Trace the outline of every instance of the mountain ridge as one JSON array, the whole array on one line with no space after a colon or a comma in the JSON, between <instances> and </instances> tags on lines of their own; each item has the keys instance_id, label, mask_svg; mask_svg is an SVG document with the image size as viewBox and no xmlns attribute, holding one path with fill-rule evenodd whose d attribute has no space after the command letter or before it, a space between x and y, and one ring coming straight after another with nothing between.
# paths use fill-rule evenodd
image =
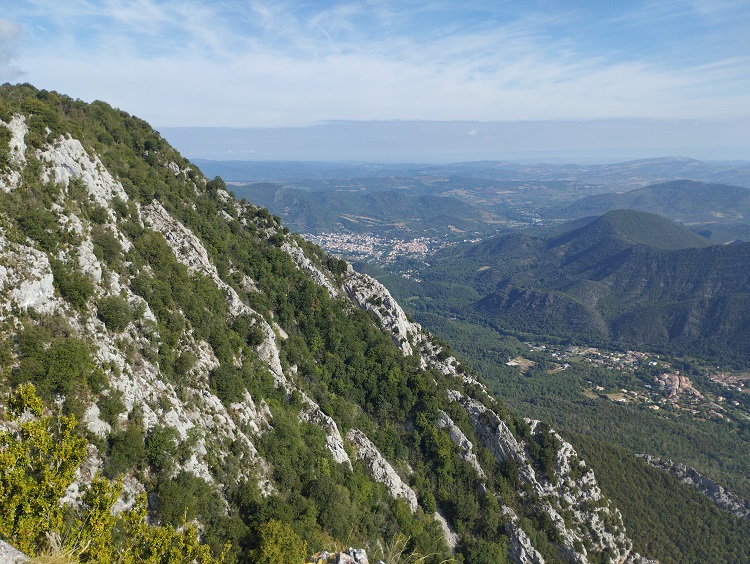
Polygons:
<instances>
[{"instance_id":1,"label":"mountain ridge","mask_svg":"<svg viewBox=\"0 0 750 564\"><path fill-rule=\"evenodd\" d=\"M592 221L576 222L573 229L557 228L558 234L513 233L442 251L431 262L433 267L420 270L419 276L429 284L458 285L462 295L478 294L471 307L507 329L568 338L577 334L598 343L614 342L621 346L676 347L682 351L694 346L704 354L727 355L739 362L750 355L750 350L741 338L745 325L741 320L750 278L745 265L750 244L714 245L685 227L660 216L634 210L614 210Z\"/></svg>"},{"instance_id":2,"label":"mountain ridge","mask_svg":"<svg viewBox=\"0 0 750 564\"><path fill-rule=\"evenodd\" d=\"M747 219L750 206L750 189L726 184L700 182L692 180L676 180L668 182L656 184L626 192L593 195L553 211L550 217L571 218L592 215L598 215L612 209L626 208L659 214L684 224L697 223L742 222Z\"/></svg>"},{"instance_id":3,"label":"mountain ridge","mask_svg":"<svg viewBox=\"0 0 750 564\"><path fill-rule=\"evenodd\" d=\"M293 234L266 210L232 198L220 177L209 181L144 122L99 102L88 104L26 85L0 87L0 128L4 133L0 218L3 391L28 394L32 383L53 416L54 405L85 442L80 470L65 487L70 523L87 533L91 503L101 504L109 528L129 518L145 542L156 529L166 534L188 521L217 560L260 561L282 545L300 559L306 542L322 546L354 539L379 556L385 544L406 536L410 555L463 558L472 562L571 560L582 563L605 557L639 562L618 510L601 493L593 473L568 442L542 422L521 420L506 410L445 346L408 318L383 285ZM66 533L34 520L35 535L25 535L13 519L2 523L1 535L33 554L43 551L55 533L65 541ZM94 549L128 555L115 536L75 549L79 561L101 561ZM11 407L2 411L3 440L25 446ZM93 496L103 486L108 501ZM23 512L21 505L6 505L8 511ZM53 513L64 510L54 499Z\"/></svg>"}]
</instances>

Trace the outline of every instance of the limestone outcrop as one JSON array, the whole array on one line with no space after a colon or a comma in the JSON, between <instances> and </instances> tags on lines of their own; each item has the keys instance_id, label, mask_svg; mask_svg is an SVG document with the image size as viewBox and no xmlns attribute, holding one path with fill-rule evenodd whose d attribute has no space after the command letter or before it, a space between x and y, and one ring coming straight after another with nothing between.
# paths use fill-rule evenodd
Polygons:
<instances>
[{"instance_id":1,"label":"limestone outcrop","mask_svg":"<svg viewBox=\"0 0 750 564\"><path fill-rule=\"evenodd\" d=\"M680 463L676 463L668 459L664 460L651 455L639 455L643 460L650 465L668 472L674 476L683 483L692 487L707 496L720 508L731 513L740 518L750 519L750 501L741 499L712 480L700 474L693 468Z\"/></svg>"},{"instance_id":2,"label":"limestone outcrop","mask_svg":"<svg viewBox=\"0 0 750 564\"><path fill-rule=\"evenodd\" d=\"M404 498L407 502L412 512L416 511L418 505L416 493L406 484L366 435L361 430L351 429L347 434L347 438L355 447L355 457L365 462L375 480L385 485L393 497Z\"/></svg>"}]
</instances>

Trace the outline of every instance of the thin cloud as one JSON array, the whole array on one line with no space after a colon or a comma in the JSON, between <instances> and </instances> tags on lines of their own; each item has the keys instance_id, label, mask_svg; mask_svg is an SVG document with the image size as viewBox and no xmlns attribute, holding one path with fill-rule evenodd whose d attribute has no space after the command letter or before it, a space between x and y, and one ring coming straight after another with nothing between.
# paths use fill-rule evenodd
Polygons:
<instances>
[{"instance_id":1,"label":"thin cloud","mask_svg":"<svg viewBox=\"0 0 750 564\"><path fill-rule=\"evenodd\" d=\"M6 19L0 18L0 81L8 81L13 80L22 75L22 71L14 64L22 31L20 26Z\"/></svg>"},{"instance_id":2,"label":"thin cloud","mask_svg":"<svg viewBox=\"0 0 750 564\"><path fill-rule=\"evenodd\" d=\"M536 9L534 3L469 2L459 8L453 2L373 2L305 3L293 1L212 2L205 0L141 0L125 3L84 0L29 0L15 3L8 11L7 29L23 30L23 53L17 52L18 35L0 44L0 69L22 66L34 84L85 99L103 99L159 125L272 126L307 125L332 120L473 120L484 121L549 119L730 117L750 114L750 62L736 42L724 47L715 41L723 16L699 1L649 2L635 10L616 3L598 6L595 14L569 8L559 11ZM679 36L681 27L699 35L687 41ZM695 44L705 41L709 44L696 55ZM37 33L39 25L48 28L48 33ZM739 8L731 2L724 10Z\"/></svg>"}]
</instances>

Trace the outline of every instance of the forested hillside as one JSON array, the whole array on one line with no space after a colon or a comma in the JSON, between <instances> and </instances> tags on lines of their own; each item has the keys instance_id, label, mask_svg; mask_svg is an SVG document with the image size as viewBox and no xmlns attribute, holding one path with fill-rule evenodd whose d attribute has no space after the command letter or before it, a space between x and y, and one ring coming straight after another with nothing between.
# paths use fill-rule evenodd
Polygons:
<instances>
[{"instance_id":1,"label":"forested hillside","mask_svg":"<svg viewBox=\"0 0 750 564\"><path fill-rule=\"evenodd\" d=\"M694 467L747 500L750 496L750 405L747 392L747 346L748 244L712 246L686 228L650 214L623 210L553 229L523 231L448 250L431 258L428 265L410 261L394 265L391 273L358 264L384 282L420 322L449 342L517 413L544 420L571 434L573 442L595 437L604 447L616 445L631 453L647 453ZM633 502L636 498L626 482L610 480L610 495ZM660 510L665 525L680 519L677 505ZM670 378L684 387L665 385Z\"/></svg>"},{"instance_id":2,"label":"forested hillside","mask_svg":"<svg viewBox=\"0 0 750 564\"><path fill-rule=\"evenodd\" d=\"M265 209L234 198L219 177L209 181L144 122L101 101L89 104L27 85L0 87L0 313L0 387L8 405L0 416L0 537L32 555L56 552L80 562L300 562L315 551L355 545L366 549L370 559L475 562L640 560L617 507L601 493L594 470L548 424L515 416L441 343L408 318L383 286L291 233ZM735 540L725 551L747 556L748 545ZM736 526L727 514L720 527Z\"/></svg>"},{"instance_id":3,"label":"forested hillside","mask_svg":"<svg viewBox=\"0 0 750 564\"><path fill-rule=\"evenodd\" d=\"M480 243L449 248L430 259L430 265L415 268L421 283L404 291L441 299L442 305L414 300L413 307L443 307L469 316L468 310L509 333L582 339L591 344L618 347L641 347L672 353L694 352L700 356L740 365L750 358L750 343L746 340L750 282L747 258L750 243L716 246L688 229L655 215L631 210L615 210L571 229L559 228L561 235L518 232L491 238ZM397 268L414 269L414 265L406 264Z\"/></svg>"},{"instance_id":4,"label":"forested hillside","mask_svg":"<svg viewBox=\"0 0 750 564\"><path fill-rule=\"evenodd\" d=\"M744 187L687 180L675 180L629 191L594 195L584 198L572 204L554 210L550 216L569 219L594 215L600 215L610 210L625 208L658 214L686 224L697 223L731 223L746 222L750 211L750 189Z\"/></svg>"}]
</instances>

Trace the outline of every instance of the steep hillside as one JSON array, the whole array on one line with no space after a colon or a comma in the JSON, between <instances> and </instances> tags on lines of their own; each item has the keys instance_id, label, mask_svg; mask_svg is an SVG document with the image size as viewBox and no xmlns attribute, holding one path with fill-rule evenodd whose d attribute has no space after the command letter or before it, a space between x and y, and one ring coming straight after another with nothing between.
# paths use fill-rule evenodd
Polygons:
<instances>
[{"instance_id":1,"label":"steep hillside","mask_svg":"<svg viewBox=\"0 0 750 564\"><path fill-rule=\"evenodd\" d=\"M382 285L289 232L267 210L235 200L219 177L209 181L144 122L101 102L88 104L26 85L0 87L0 389L10 400L0 416L0 536L32 555L56 546L81 561L296 561L317 550L352 545L366 547L371 559L426 556L426 561L503 562L639 560L617 509L601 493L593 471L566 441L544 423L515 418L438 342L408 318Z\"/></svg>"},{"instance_id":2,"label":"steep hillside","mask_svg":"<svg viewBox=\"0 0 750 564\"><path fill-rule=\"evenodd\" d=\"M633 347L660 347L664 350L683 351L692 350L700 355L739 362L750 357L750 349L744 337L747 331L748 293L750 289L750 273L747 268L750 243L666 251L639 244L627 244L620 238L604 238L595 243L574 239L564 246L553 240L543 253L525 259L536 262L537 268L512 274L503 266L482 273L502 280L495 289L477 302L478 309L497 320L505 318L504 324L537 334L575 335L601 343L609 341Z\"/></svg>"},{"instance_id":3,"label":"steep hillside","mask_svg":"<svg viewBox=\"0 0 750 564\"><path fill-rule=\"evenodd\" d=\"M507 234L475 244L447 249L430 261L432 266L416 270L422 283L410 291L446 301L445 308L471 316L470 310L506 331L564 338L575 338L593 343L635 347L655 347L668 351L695 351L713 358L736 362L750 358L750 345L745 338L750 272L747 267L748 243L712 246L708 240L661 216L632 210L614 210L593 221L573 222L574 228L560 228L561 235L546 235L532 232Z\"/></svg>"}]
</instances>

